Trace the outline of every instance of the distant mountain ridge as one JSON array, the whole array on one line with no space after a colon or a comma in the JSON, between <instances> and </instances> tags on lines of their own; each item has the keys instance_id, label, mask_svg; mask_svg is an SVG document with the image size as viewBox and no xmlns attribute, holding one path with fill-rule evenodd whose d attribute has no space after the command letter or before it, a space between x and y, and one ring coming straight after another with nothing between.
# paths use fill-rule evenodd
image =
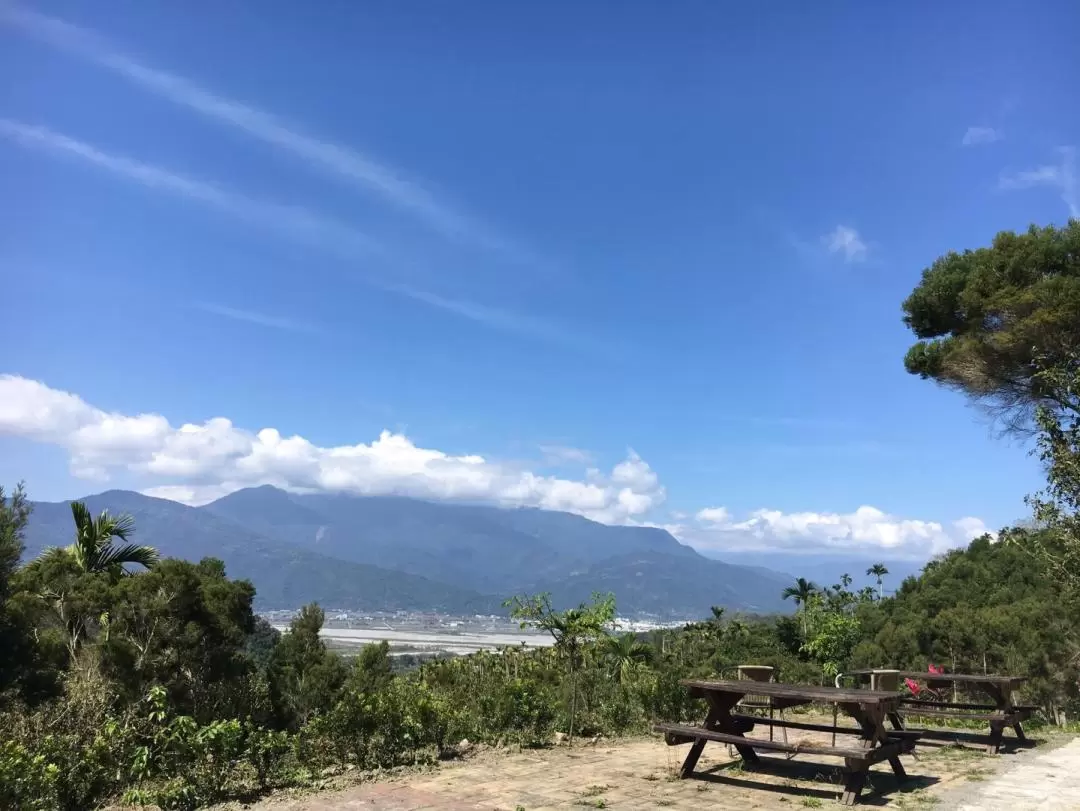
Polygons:
<instances>
[{"instance_id":1,"label":"distant mountain ridge","mask_svg":"<svg viewBox=\"0 0 1080 811\"><path fill-rule=\"evenodd\" d=\"M497 613L501 602L494 597L397 571L334 559L290 544L277 542L197 508L128 491L110 491L82 499L94 514L106 509L113 513L130 513L135 519L137 540L155 546L163 556L197 560L209 556L223 560L231 577L249 579L256 586L259 609L293 608L315 599L325 606L362 610L414 610L420 608L457 613ZM72 520L69 504L35 502L26 534L26 558L35 556L48 546L66 546L71 542Z\"/></svg>"},{"instance_id":2,"label":"distant mountain ridge","mask_svg":"<svg viewBox=\"0 0 1080 811\"><path fill-rule=\"evenodd\" d=\"M109 491L84 499L92 511L130 512L135 518L140 541L158 547L162 554L196 560L207 555L223 559L231 576L249 578L256 586L260 608L290 608L315 599L326 606L362 610L387 609L438 610L450 613L496 613L505 595L548 590L557 604L576 604L595 591L614 591L621 613L687 617L707 615L711 605L764 613L789 609L779 597L790 578L767 570L728 564L703 557L660 528L607 526L573 514L524 508L508 509L394 497L288 493L270 486L244 489L198 508L126 491ZM47 546L70 543L71 519L67 503L37 503L27 531L28 556Z\"/></svg>"}]
</instances>

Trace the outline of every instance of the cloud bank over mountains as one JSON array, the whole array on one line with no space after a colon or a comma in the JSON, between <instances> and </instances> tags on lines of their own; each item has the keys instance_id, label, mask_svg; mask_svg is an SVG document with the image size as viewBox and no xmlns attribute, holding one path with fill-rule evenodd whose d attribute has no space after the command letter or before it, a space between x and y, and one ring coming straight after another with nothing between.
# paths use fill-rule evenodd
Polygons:
<instances>
[{"instance_id":1,"label":"cloud bank over mountains","mask_svg":"<svg viewBox=\"0 0 1080 811\"><path fill-rule=\"evenodd\" d=\"M68 451L71 473L100 483L119 470L129 472L145 483L143 493L198 506L245 487L269 484L297 492L340 492L361 495L398 495L437 500L453 500L571 512L606 524L646 524L665 527L687 544L708 551L774 549L788 553L880 551L895 556L925 557L968 542L988 529L979 518L965 517L949 524L896 517L869 505L850 513L822 512L787 513L761 508L739 519L724 507L707 507L672 524L656 520L667 494L655 471L632 450L608 472L585 465L579 478L549 475L539 461L531 471L526 465L473 455L457 455L419 446L403 434L384 430L371 442L322 448L301 436L284 436L271 426L252 432L223 417L176 426L160 413L123 414L99 409L75 394L23 377L3 374L0 378L0 433L61 447ZM588 463L589 457L580 452L571 458L563 453L561 461Z\"/></svg>"}]
</instances>

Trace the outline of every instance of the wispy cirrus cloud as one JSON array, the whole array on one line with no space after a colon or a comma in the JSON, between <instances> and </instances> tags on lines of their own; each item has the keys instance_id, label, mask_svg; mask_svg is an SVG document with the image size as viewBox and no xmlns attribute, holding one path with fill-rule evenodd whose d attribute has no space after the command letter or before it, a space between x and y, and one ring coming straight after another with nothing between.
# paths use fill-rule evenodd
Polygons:
<instances>
[{"instance_id":1,"label":"wispy cirrus cloud","mask_svg":"<svg viewBox=\"0 0 1080 811\"><path fill-rule=\"evenodd\" d=\"M545 462L552 465L590 465L594 464L593 454L586 450L570 446L560 445L540 445L539 449Z\"/></svg>"},{"instance_id":2,"label":"wispy cirrus cloud","mask_svg":"<svg viewBox=\"0 0 1080 811\"><path fill-rule=\"evenodd\" d=\"M1037 187L1049 187L1057 190L1069 211L1069 217L1080 218L1080 188L1076 172L1076 152L1073 146L1058 147L1059 163L1043 165L1029 170L1002 173L999 178L999 188L1005 190L1019 190Z\"/></svg>"},{"instance_id":3,"label":"wispy cirrus cloud","mask_svg":"<svg viewBox=\"0 0 1080 811\"><path fill-rule=\"evenodd\" d=\"M325 330L318 326L289 318L270 315L258 312L207 302L196 302L192 305L195 309L224 318L273 329L291 332L318 335L325 334Z\"/></svg>"},{"instance_id":4,"label":"wispy cirrus cloud","mask_svg":"<svg viewBox=\"0 0 1080 811\"><path fill-rule=\"evenodd\" d=\"M43 127L0 118L0 136L24 147L78 159L141 186L188 200L236 218L265 227L276 236L284 235L299 240L312 247L351 259L386 255L383 246L357 229L298 206L269 203L227 190L216 184L191 178L169 170L122 156L107 153L91 145ZM499 309L468 300L447 298L425 291L387 282L368 274L357 277L361 282L381 290L403 296L494 329L573 348L589 350L589 344L562 327L538 318Z\"/></svg>"},{"instance_id":5,"label":"wispy cirrus cloud","mask_svg":"<svg viewBox=\"0 0 1080 811\"><path fill-rule=\"evenodd\" d=\"M261 225L317 245L332 245L350 255L381 253L383 249L375 240L354 228L297 206L265 202L223 188L216 184L188 177L157 166L105 152L91 145L43 127L0 118L0 135L22 146L78 159L139 185L198 203L242 220Z\"/></svg>"},{"instance_id":6,"label":"wispy cirrus cloud","mask_svg":"<svg viewBox=\"0 0 1080 811\"><path fill-rule=\"evenodd\" d=\"M1002 140L1004 136L1002 132L994 127L984 126L971 126L966 131L961 141L961 145L968 146L987 145Z\"/></svg>"},{"instance_id":7,"label":"wispy cirrus cloud","mask_svg":"<svg viewBox=\"0 0 1080 811\"><path fill-rule=\"evenodd\" d=\"M594 355L613 354L609 349L562 326L549 321L467 300L446 297L429 291L398 284L375 282L376 287L389 291L495 329L515 332L551 343L589 352Z\"/></svg>"},{"instance_id":8,"label":"wispy cirrus cloud","mask_svg":"<svg viewBox=\"0 0 1080 811\"><path fill-rule=\"evenodd\" d=\"M867 257L869 249L867 245L863 240L857 230L852 227L840 224L834 230L822 237L822 244L830 254L842 256L847 263L863 261Z\"/></svg>"},{"instance_id":9,"label":"wispy cirrus cloud","mask_svg":"<svg viewBox=\"0 0 1080 811\"><path fill-rule=\"evenodd\" d=\"M518 262L537 263L523 248L447 201L439 199L416 181L407 179L396 169L384 162L351 148L312 136L264 111L239 101L218 95L181 76L147 66L117 51L95 32L17 6L0 4L0 20L41 41L95 63L158 96L291 154L310 165L373 194L414 217L445 237L499 253Z\"/></svg>"}]
</instances>

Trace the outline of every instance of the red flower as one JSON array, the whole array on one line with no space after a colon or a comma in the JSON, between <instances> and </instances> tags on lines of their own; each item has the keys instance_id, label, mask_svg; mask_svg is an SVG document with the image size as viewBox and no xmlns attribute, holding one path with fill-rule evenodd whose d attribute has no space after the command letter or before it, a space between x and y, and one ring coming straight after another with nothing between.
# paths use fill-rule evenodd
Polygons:
<instances>
[{"instance_id":1,"label":"red flower","mask_svg":"<svg viewBox=\"0 0 1080 811\"><path fill-rule=\"evenodd\" d=\"M907 687L912 694L917 696L921 692L921 688L919 684L914 680L909 678L905 678L904 682Z\"/></svg>"},{"instance_id":2,"label":"red flower","mask_svg":"<svg viewBox=\"0 0 1080 811\"><path fill-rule=\"evenodd\" d=\"M943 666L936 666L933 664L929 664L928 668L928 672L932 674L943 674L944 671Z\"/></svg>"}]
</instances>

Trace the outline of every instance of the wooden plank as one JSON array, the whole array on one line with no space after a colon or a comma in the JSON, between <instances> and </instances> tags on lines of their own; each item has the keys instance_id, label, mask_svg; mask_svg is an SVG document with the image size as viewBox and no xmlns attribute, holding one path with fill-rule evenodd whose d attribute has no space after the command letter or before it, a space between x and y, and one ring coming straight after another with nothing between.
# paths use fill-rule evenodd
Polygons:
<instances>
[{"instance_id":1,"label":"wooden plank","mask_svg":"<svg viewBox=\"0 0 1080 811\"><path fill-rule=\"evenodd\" d=\"M1016 686L1028 681L1027 677L986 674L933 673L917 671L903 671L899 674L901 678L909 678L920 681L946 682L961 683L1008 685Z\"/></svg>"},{"instance_id":2,"label":"wooden plank","mask_svg":"<svg viewBox=\"0 0 1080 811\"><path fill-rule=\"evenodd\" d=\"M926 706L932 708L948 709L971 710L984 710L989 711L997 709L996 705L992 704L980 703L943 702L939 701L905 698L901 698L901 708Z\"/></svg>"},{"instance_id":3,"label":"wooden plank","mask_svg":"<svg viewBox=\"0 0 1080 811\"><path fill-rule=\"evenodd\" d=\"M755 749L793 753L808 753L841 757L860 761L871 760L878 750L867 750L859 748L835 747L811 742L791 743L746 737L739 735L715 731L689 725L669 724L659 724L653 727L654 731L669 735L751 747ZM887 756L882 754L881 759Z\"/></svg>"},{"instance_id":4,"label":"wooden plank","mask_svg":"<svg viewBox=\"0 0 1080 811\"><path fill-rule=\"evenodd\" d=\"M752 694L804 702L878 704L893 704L899 701L899 693L845 688L789 684L772 682L683 680L682 684L698 695L710 693Z\"/></svg>"},{"instance_id":5,"label":"wooden plank","mask_svg":"<svg viewBox=\"0 0 1080 811\"><path fill-rule=\"evenodd\" d=\"M794 721L786 719L774 719L738 714L733 714L732 718L739 722L807 731L863 736L864 732L861 728L853 727L836 727L825 725ZM890 738L917 740L921 735L921 731L897 730L889 730L888 734Z\"/></svg>"},{"instance_id":6,"label":"wooden plank","mask_svg":"<svg viewBox=\"0 0 1080 811\"><path fill-rule=\"evenodd\" d=\"M921 708L901 708L901 714L905 717L920 717L943 718L953 720L992 721L1003 721L1012 724L1014 716L1019 716L1023 713L1003 712L972 713L946 710L937 710ZM1019 720L1027 720L1022 718Z\"/></svg>"}]
</instances>

